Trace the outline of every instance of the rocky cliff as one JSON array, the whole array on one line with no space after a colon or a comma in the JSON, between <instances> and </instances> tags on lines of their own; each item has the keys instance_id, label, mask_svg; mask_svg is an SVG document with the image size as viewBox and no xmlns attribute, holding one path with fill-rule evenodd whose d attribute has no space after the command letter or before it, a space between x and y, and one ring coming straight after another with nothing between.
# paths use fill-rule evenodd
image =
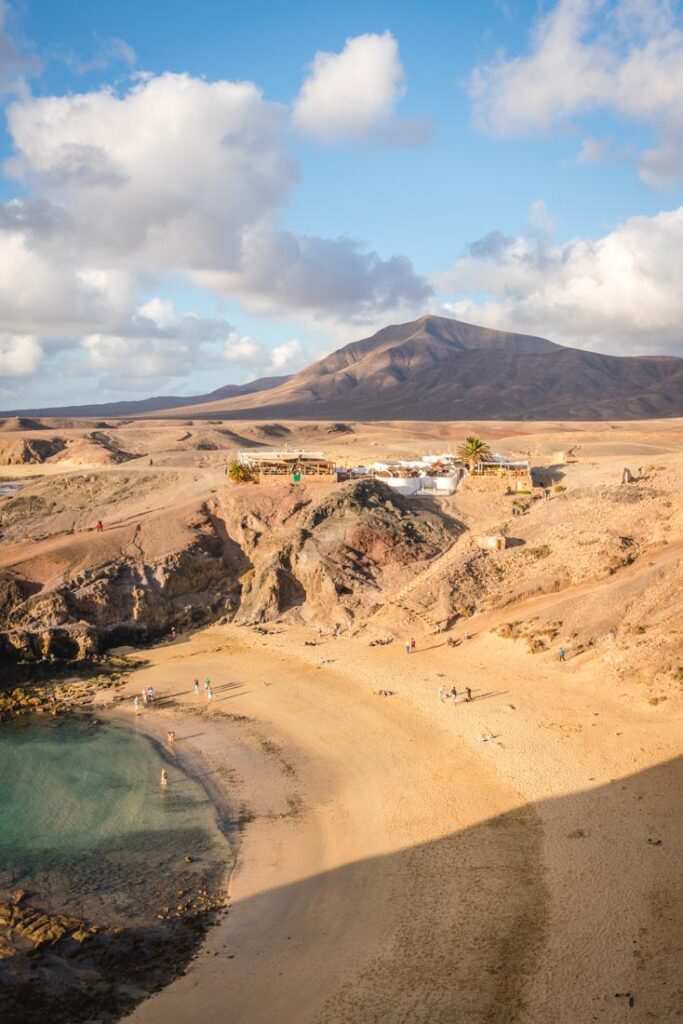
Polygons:
<instances>
[{"instance_id":1,"label":"rocky cliff","mask_svg":"<svg viewBox=\"0 0 683 1024\"><path fill-rule=\"evenodd\" d=\"M324 492L287 485L227 487L199 504L171 534L163 516L103 534L83 532L74 537L47 537L42 545L16 547L22 555L0 578L0 656L9 665L44 662L62 664L87 660L113 646L144 643L164 635L172 625L180 631L228 616L245 625L286 618L324 626L350 623L383 600L381 596L453 543L458 525L441 514L407 501L377 481L362 481ZM30 509L35 511L36 533L43 529L45 499L36 494L21 496L24 515L11 519L5 535L27 537L31 531ZM64 513L50 506L51 520Z\"/></svg>"}]
</instances>

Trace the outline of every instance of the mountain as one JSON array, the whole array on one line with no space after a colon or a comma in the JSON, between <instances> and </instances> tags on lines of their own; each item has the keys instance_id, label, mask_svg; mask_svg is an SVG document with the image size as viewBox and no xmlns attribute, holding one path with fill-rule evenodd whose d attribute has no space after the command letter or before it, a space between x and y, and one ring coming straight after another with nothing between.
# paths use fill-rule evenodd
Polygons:
<instances>
[{"instance_id":1,"label":"mountain","mask_svg":"<svg viewBox=\"0 0 683 1024\"><path fill-rule=\"evenodd\" d=\"M618 357L562 346L542 338L488 329L437 316L424 316L414 322L387 327L368 338L349 344L270 389L192 408L185 406L182 413L230 418L351 419L374 420L403 419L441 420L474 419L544 420L557 419L638 419L683 416L683 359L663 356Z\"/></svg>"},{"instance_id":2,"label":"mountain","mask_svg":"<svg viewBox=\"0 0 683 1024\"><path fill-rule=\"evenodd\" d=\"M683 416L683 358L659 356L618 357L559 345L542 338L485 328L430 314L410 323L386 327L372 336L349 344L290 377L264 379L242 387L229 385L209 395L186 399L150 399L146 401L54 410L21 410L11 415L56 415L121 416L162 413L178 417L238 419L401 420L558 420L644 419Z\"/></svg>"},{"instance_id":3,"label":"mountain","mask_svg":"<svg viewBox=\"0 0 683 1024\"><path fill-rule=\"evenodd\" d=\"M200 405L254 393L262 389L272 389L287 381L287 376L276 376L256 380L244 385L225 385L207 394L195 396L161 396L144 399L78 406L13 410L0 413L0 417L35 416L84 416L107 417L116 418L142 415L162 410L173 410L180 407Z\"/></svg>"}]
</instances>

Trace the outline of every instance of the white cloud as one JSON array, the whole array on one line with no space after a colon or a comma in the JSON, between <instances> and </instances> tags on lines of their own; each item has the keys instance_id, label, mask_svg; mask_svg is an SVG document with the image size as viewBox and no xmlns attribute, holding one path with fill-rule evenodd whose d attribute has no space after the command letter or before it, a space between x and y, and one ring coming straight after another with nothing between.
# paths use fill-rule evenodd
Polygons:
<instances>
[{"instance_id":1,"label":"white cloud","mask_svg":"<svg viewBox=\"0 0 683 1024\"><path fill-rule=\"evenodd\" d=\"M285 373L289 373L302 368L310 361L307 356L301 343L298 339L293 339L273 348L270 360L270 368L276 373L280 374Z\"/></svg>"},{"instance_id":2,"label":"white cloud","mask_svg":"<svg viewBox=\"0 0 683 1024\"><path fill-rule=\"evenodd\" d=\"M650 217L631 217L598 240L577 239L561 244L532 231L510 239L496 232L474 245L450 270L438 276L435 283L445 292L457 296L443 305L448 315L493 327L541 335L573 346L620 354L683 354L683 292L680 287L679 267L683 264L683 207Z\"/></svg>"},{"instance_id":3,"label":"white cloud","mask_svg":"<svg viewBox=\"0 0 683 1024\"><path fill-rule=\"evenodd\" d=\"M19 377L30 376L38 370L43 354L41 346L37 338L29 335L20 336L4 332L0 334L0 377Z\"/></svg>"},{"instance_id":4,"label":"white cloud","mask_svg":"<svg viewBox=\"0 0 683 1024\"><path fill-rule=\"evenodd\" d=\"M223 348L223 358L228 362L248 366L261 366L267 361L268 355L263 345L248 336L240 336L238 332L232 331L226 339Z\"/></svg>"},{"instance_id":5,"label":"white cloud","mask_svg":"<svg viewBox=\"0 0 683 1024\"><path fill-rule=\"evenodd\" d=\"M160 328L171 328L177 325L179 318L173 303L156 296L139 307L138 313L142 317L150 320Z\"/></svg>"},{"instance_id":6,"label":"white cloud","mask_svg":"<svg viewBox=\"0 0 683 1024\"><path fill-rule=\"evenodd\" d=\"M401 63L397 41L389 31L379 34L368 33L348 39L341 53L317 52L293 107L292 118L295 129L320 143L356 142L365 140L389 129L395 117L395 106L405 93L403 67Z\"/></svg>"},{"instance_id":7,"label":"white cloud","mask_svg":"<svg viewBox=\"0 0 683 1024\"><path fill-rule=\"evenodd\" d=\"M120 382L127 376L113 370L117 359L124 361L133 388L136 381L160 382L210 365L234 328L223 319L178 312L167 299L154 296L140 306L138 297L176 276L268 316L294 318L319 332L353 331L358 322L421 311L432 289L403 256L384 259L352 240L297 236L280 225L300 173L290 151L290 110L265 99L253 83L208 82L183 74L139 75L122 95L108 88L75 95L35 97L21 90L8 108L8 125L15 150L4 171L19 183L24 196L0 205L0 323L10 334L36 336L45 351L44 374L56 373L51 354L72 350L58 365L71 376L105 374L99 381ZM268 373L297 360L262 350L241 363Z\"/></svg>"},{"instance_id":8,"label":"white cloud","mask_svg":"<svg viewBox=\"0 0 683 1024\"><path fill-rule=\"evenodd\" d=\"M298 179L298 169L287 148L288 110L266 100L252 83L207 82L184 75L145 76L121 97L108 89L77 95L39 98L23 95L10 106L7 118L17 153L8 169L33 195L5 208L4 220L38 271L32 277L55 277L54 295L64 295L64 302L27 304L59 322L67 305L90 326L111 329L122 312L101 310L99 324L92 324L89 306L104 299L118 279L113 301L120 304L125 279L132 294L137 283L172 273L185 273L196 283L276 314L307 313L331 318L423 302L430 290L404 257L385 260L346 239L301 238L280 228L278 223ZM0 249L4 219L0 213Z\"/></svg>"},{"instance_id":9,"label":"white cloud","mask_svg":"<svg viewBox=\"0 0 683 1024\"><path fill-rule=\"evenodd\" d=\"M85 353L87 366L99 372L116 372L123 379L150 378L165 378L189 374L193 367L193 354L190 346L181 342L164 339L131 337L100 334L95 334L84 337L82 347Z\"/></svg>"},{"instance_id":10,"label":"white cloud","mask_svg":"<svg viewBox=\"0 0 683 1024\"><path fill-rule=\"evenodd\" d=\"M223 357L227 362L234 363L251 368L256 376L267 376L288 374L300 369L311 361L311 356L298 339L291 339L269 350L262 344L247 336L241 336L236 332L232 332L226 339L223 349Z\"/></svg>"},{"instance_id":11,"label":"white cloud","mask_svg":"<svg viewBox=\"0 0 683 1024\"><path fill-rule=\"evenodd\" d=\"M528 54L510 58L503 56L473 71L470 86L476 122L483 130L504 137L549 131L587 112L603 109L652 128L660 140L656 147L639 155L640 178L650 186L668 186L683 178L683 29L677 12L667 0L622 0L613 4L598 0L560 0L553 9L538 20L531 34Z\"/></svg>"}]
</instances>

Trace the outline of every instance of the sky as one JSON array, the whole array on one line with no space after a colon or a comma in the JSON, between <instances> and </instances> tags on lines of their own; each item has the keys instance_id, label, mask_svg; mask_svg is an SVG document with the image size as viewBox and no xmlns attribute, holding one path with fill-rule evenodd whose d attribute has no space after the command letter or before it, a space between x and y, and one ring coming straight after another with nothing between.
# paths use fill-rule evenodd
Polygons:
<instances>
[{"instance_id":1,"label":"sky","mask_svg":"<svg viewBox=\"0 0 683 1024\"><path fill-rule=\"evenodd\" d=\"M618 355L683 354L683 10L677 0L479 0L478 4L381 2L345 3L154 0L86 4L79 0L0 0L0 406L24 408L150 396L203 394L225 384L294 372L339 346L428 312Z\"/></svg>"}]
</instances>

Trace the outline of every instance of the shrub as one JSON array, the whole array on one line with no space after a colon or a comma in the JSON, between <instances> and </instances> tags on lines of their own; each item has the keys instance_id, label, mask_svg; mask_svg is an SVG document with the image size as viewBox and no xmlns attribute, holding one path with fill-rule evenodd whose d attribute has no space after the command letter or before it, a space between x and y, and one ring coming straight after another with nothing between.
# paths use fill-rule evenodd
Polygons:
<instances>
[{"instance_id":1,"label":"shrub","mask_svg":"<svg viewBox=\"0 0 683 1024\"><path fill-rule=\"evenodd\" d=\"M233 483L241 484L240 483L252 482L254 478L251 470L246 466L235 460L230 463L228 467L228 474Z\"/></svg>"}]
</instances>

